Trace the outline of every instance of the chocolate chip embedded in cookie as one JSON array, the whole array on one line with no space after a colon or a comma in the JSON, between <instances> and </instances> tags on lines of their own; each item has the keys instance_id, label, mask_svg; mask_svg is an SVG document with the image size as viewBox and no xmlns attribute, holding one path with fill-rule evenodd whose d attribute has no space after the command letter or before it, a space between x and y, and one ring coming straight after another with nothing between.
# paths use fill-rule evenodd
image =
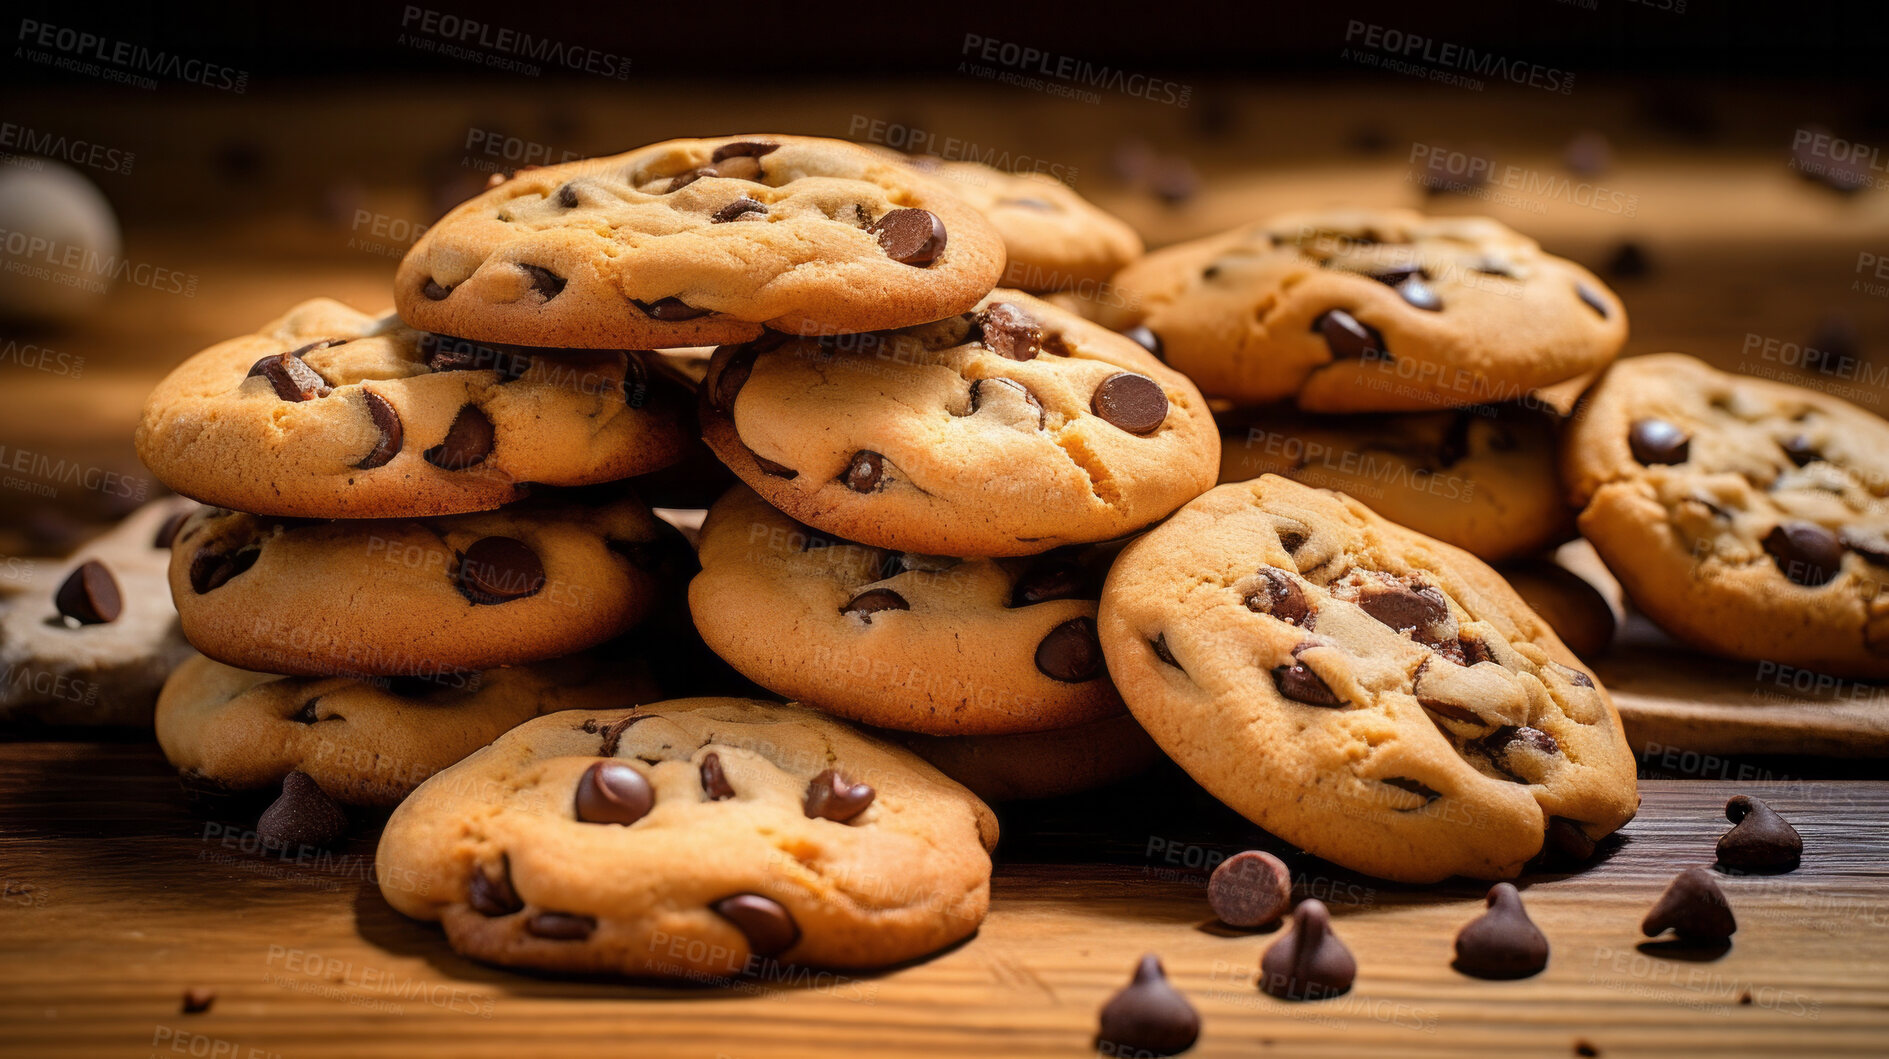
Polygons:
<instances>
[{"instance_id":1,"label":"chocolate chip embedded in cookie","mask_svg":"<svg viewBox=\"0 0 1889 1059\"><path fill-rule=\"evenodd\" d=\"M657 143L628 153L524 170L455 208L419 238L400 265L395 283L397 309L414 326L494 342L605 348L681 346L750 341L769 329L804 334L840 334L903 326L960 313L995 287L1005 265L1003 241L978 211L952 194L950 184L843 141L771 134Z\"/></svg>"},{"instance_id":2,"label":"chocolate chip embedded in cookie","mask_svg":"<svg viewBox=\"0 0 1889 1059\"><path fill-rule=\"evenodd\" d=\"M754 956L785 964L853 968L883 967L929 954L974 932L988 908L990 859L998 824L984 803L912 755L811 711L747 700L687 698L625 710L567 712L530 720L419 787L390 817L376 854L383 895L402 914L441 922L455 951L503 965L692 980L761 970Z\"/></svg>"},{"instance_id":3,"label":"chocolate chip embedded in cookie","mask_svg":"<svg viewBox=\"0 0 1889 1059\"><path fill-rule=\"evenodd\" d=\"M1619 828L1637 808L1633 758L1607 693L1496 573L1465 552L1385 521L1355 500L1268 476L1212 490L1124 549L1105 584L1099 622L1110 671L1131 711L1167 753L1215 796L1276 835L1346 867L1403 881L1513 877L1541 850L1552 821L1564 819L1590 842Z\"/></svg>"},{"instance_id":4,"label":"chocolate chip embedded in cookie","mask_svg":"<svg viewBox=\"0 0 1889 1059\"><path fill-rule=\"evenodd\" d=\"M1022 293L998 290L972 312L901 330L817 340L778 337L717 350L700 395L704 438L722 460L773 506L822 531L875 546L952 556L1015 556L1117 537L1161 518L1211 483L1220 445L1204 401L1188 381L1130 341Z\"/></svg>"},{"instance_id":5,"label":"chocolate chip embedded in cookie","mask_svg":"<svg viewBox=\"0 0 1889 1059\"><path fill-rule=\"evenodd\" d=\"M140 457L168 487L208 503L264 514L305 517L429 516L490 509L523 497L529 483L574 486L614 480L664 467L680 457L687 443L687 390L647 351L504 348L415 331L392 317L369 317L325 298L305 302L254 334L230 340L195 355L169 374L147 400L135 439Z\"/></svg>"},{"instance_id":6,"label":"chocolate chip embedded in cookie","mask_svg":"<svg viewBox=\"0 0 1889 1059\"><path fill-rule=\"evenodd\" d=\"M1427 217L1408 210L1350 209L1300 212L1154 252L1124 268L1113 280L1117 296L1099 303L1098 321L1119 330L1146 327L1170 364L1189 375L1206 393L1250 403L1290 400L1310 412L1406 411L1506 402L1606 365L1619 352L1628 331L1624 308L1601 281L1577 264L1543 253L1535 242L1486 217Z\"/></svg>"},{"instance_id":7,"label":"chocolate chip embedded in cookie","mask_svg":"<svg viewBox=\"0 0 1889 1059\"><path fill-rule=\"evenodd\" d=\"M1889 518L1889 422L1828 394L1715 370L1694 358L1671 353L1627 359L1614 366L1589 393L1570 427L1563 455L1563 476L1572 501L1581 507L1579 527L1640 609L1673 635L1714 653L1863 678L1889 678Z\"/></svg>"}]
</instances>

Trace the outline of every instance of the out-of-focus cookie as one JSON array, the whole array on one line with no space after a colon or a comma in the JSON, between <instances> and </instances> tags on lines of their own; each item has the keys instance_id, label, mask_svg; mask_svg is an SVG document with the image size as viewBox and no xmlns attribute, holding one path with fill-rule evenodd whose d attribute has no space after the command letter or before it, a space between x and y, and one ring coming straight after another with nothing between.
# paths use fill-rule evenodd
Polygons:
<instances>
[{"instance_id":1,"label":"out-of-focus cookie","mask_svg":"<svg viewBox=\"0 0 1889 1059\"><path fill-rule=\"evenodd\" d=\"M1137 776L1162 759L1161 751L1130 714L1126 713L1066 728L992 736L937 736L875 728L874 734L905 746L986 801L997 802L1055 797L1083 792Z\"/></svg>"},{"instance_id":2,"label":"out-of-focus cookie","mask_svg":"<svg viewBox=\"0 0 1889 1059\"><path fill-rule=\"evenodd\" d=\"M1616 617L1608 602L1592 584L1554 561L1531 559L1502 564L1498 570L1522 599L1553 628L1565 645L1582 659L1590 661L1603 655L1611 644L1616 628Z\"/></svg>"}]
</instances>

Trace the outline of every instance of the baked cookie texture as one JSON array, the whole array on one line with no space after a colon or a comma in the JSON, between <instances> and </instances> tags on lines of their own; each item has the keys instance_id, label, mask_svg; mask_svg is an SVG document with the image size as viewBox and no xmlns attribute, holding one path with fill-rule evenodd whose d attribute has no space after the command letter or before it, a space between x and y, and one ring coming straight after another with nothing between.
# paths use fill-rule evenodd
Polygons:
<instances>
[{"instance_id":1,"label":"baked cookie texture","mask_svg":"<svg viewBox=\"0 0 1889 1059\"><path fill-rule=\"evenodd\" d=\"M1108 677L1095 629L1096 602L1112 549L1071 548L1028 559L960 559L873 548L814 532L771 507L745 486L738 486L709 510L698 550L702 570L690 584L690 608L705 643L749 678L780 695L852 720L909 731L946 735L1015 733L1076 725L1123 713L1124 708Z\"/></svg>"},{"instance_id":2,"label":"baked cookie texture","mask_svg":"<svg viewBox=\"0 0 1889 1059\"><path fill-rule=\"evenodd\" d=\"M1557 479L1555 424L1546 416L1513 404L1442 412L1339 416L1310 416L1280 405L1224 417L1220 481L1226 484L1274 473L1308 485L1347 493L1390 520L1494 562L1532 554L1572 534L1573 518Z\"/></svg>"},{"instance_id":3,"label":"baked cookie texture","mask_svg":"<svg viewBox=\"0 0 1889 1059\"><path fill-rule=\"evenodd\" d=\"M491 512L427 519L286 521L220 509L202 509L183 525L173 545L168 579L186 637L201 653L239 668L282 674L439 677L570 654L621 633L645 617L691 572L685 541L622 488L604 487L604 495L546 496Z\"/></svg>"},{"instance_id":4,"label":"baked cookie texture","mask_svg":"<svg viewBox=\"0 0 1889 1059\"><path fill-rule=\"evenodd\" d=\"M1889 678L1889 595L1882 590L1889 573L1889 422L1832 396L1771 381L1720 372L1687 355L1668 353L1620 361L1589 393L1566 434L1562 469L1571 500L1581 508L1579 527L1640 609L1673 635L1711 652L1866 678Z\"/></svg>"},{"instance_id":5,"label":"baked cookie texture","mask_svg":"<svg viewBox=\"0 0 1889 1059\"><path fill-rule=\"evenodd\" d=\"M999 833L995 817L981 801L913 755L809 710L738 699L684 699L627 710L564 712L529 721L423 784L389 819L376 856L384 896L398 911L418 919L439 921L457 952L498 964L661 978L718 977L763 970L772 962L839 968L873 968L924 956L975 932L988 907L990 857Z\"/></svg>"},{"instance_id":6,"label":"baked cookie texture","mask_svg":"<svg viewBox=\"0 0 1889 1059\"><path fill-rule=\"evenodd\" d=\"M1529 607L1546 620L1566 646L1582 659L1591 661L1606 653L1617 630L1617 617L1605 596L1587 580L1551 560L1537 558L1506 563L1497 570Z\"/></svg>"},{"instance_id":7,"label":"baked cookie texture","mask_svg":"<svg viewBox=\"0 0 1889 1059\"><path fill-rule=\"evenodd\" d=\"M1427 883L1455 876L1512 878L1550 842L1579 856L1632 817L1637 807L1634 758L1607 692L1495 572L1467 553L1387 522L1353 499L1267 476L1211 490L1123 551L1104 586L1099 626L1110 669L1130 709L1162 749L1216 797L1271 832L1339 865L1394 880Z\"/></svg>"},{"instance_id":8,"label":"baked cookie texture","mask_svg":"<svg viewBox=\"0 0 1889 1059\"><path fill-rule=\"evenodd\" d=\"M395 295L400 316L416 327L495 342L610 348L717 344L752 340L765 328L801 334L849 333L914 324L962 312L995 287L1004 269L1004 241L976 209L956 197L944 182L845 141L769 134L666 141L622 154L524 170L453 209L418 240L397 269Z\"/></svg>"},{"instance_id":9,"label":"baked cookie texture","mask_svg":"<svg viewBox=\"0 0 1889 1059\"><path fill-rule=\"evenodd\" d=\"M1324 412L1409 411L1510 401L1600 367L1614 359L1627 337L1627 316L1618 298L1594 275L1572 262L1546 254L1532 240L1486 217L1428 217L1409 210L1341 209L1297 212L1150 253L1115 275L1118 296L1098 305L1098 320L1115 329L1146 328L1166 359L1209 394L1251 403L1291 400L1304 410Z\"/></svg>"},{"instance_id":10,"label":"baked cookie texture","mask_svg":"<svg viewBox=\"0 0 1889 1059\"><path fill-rule=\"evenodd\" d=\"M995 802L1047 798L1087 791L1139 775L1162 759L1161 751L1130 714L1122 714L1065 728L1000 735L930 735L875 728L872 734L907 747L985 801Z\"/></svg>"},{"instance_id":11,"label":"baked cookie texture","mask_svg":"<svg viewBox=\"0 0 1889 1059\"><path fill-rule=\"evenodd\" d=\"M268 515L349 518L438 515L488 510L522 497L531 483L567 486L605 482L655 470L679 459L689 441L688 392L646 351L500 348L415 331L390 316L372 317L325 298L306 301L255 333L221 343L188 359L161 382L147 401L135 436L138 454L159 479L176 491L211 504Z\"/></svg>"},{"instance_id":12,"label":"baked cookie texture","mask_svg":"<svg viewBox=\"0 0 1889 1059\"><path fill-rule=\"evenodd\" d=\"M158 700L155 723L158 743L189 789L234 792L275 789L291 771L303 772L337 803L391 808L429 776L480 749L521 722L542 714L571 709L605 709L662 698L645 665L621 663L600 650L533 664L453 674L440 681L395 678L295 677L237 669L196 654L175 668Z\"/></svg>"},{"instance_id":13,"label":"baked cookie texture","mask_svg":"<svg viewBox=\"0 0 1889 1059\"><path fill-rule=\"evenodd\" d=\"M703 387L699 412L706 441L722 460L774 507L819 530L874 546L950 556L1016 556L1115 537L1144 528L1213 484L1220 440L1204 400L1190 382L1131 341L1020 292L997 290L970 312L899 331L818 341L780 337L718 349Z\"/></svg>"}]
</instances>

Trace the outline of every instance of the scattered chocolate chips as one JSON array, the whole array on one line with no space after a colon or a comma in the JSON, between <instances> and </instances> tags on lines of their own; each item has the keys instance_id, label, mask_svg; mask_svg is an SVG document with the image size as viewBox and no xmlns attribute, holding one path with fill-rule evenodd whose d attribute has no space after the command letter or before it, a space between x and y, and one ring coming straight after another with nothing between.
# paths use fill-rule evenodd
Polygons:
<instances>
[{"instance_id":1,"label":"scattered chocolate chips","mask_svg":"<svg viewBox=\"0 0 1889 1059\"><path fill-rule=\"evenodd\" d=\"M378 433L378 438L373 448L355 465L357 469L372 469L385 465L402 450L404 438L403 425L397 411L387 399L370 391L364 391L364 402L371 421Z\"/></svg>"},{"instance_id":2,"label":"scattered chocolate chips","mask_svg":"<svg viewBox=\"0 0 1889 1059\"><path fill-rule=\"evenodd\" d=\"M153 547L160 549L170 549L184 523L189 518L190 512L180 512L170 516L161 524L153 541Z\"/></svg>"},{"instance_id":3,"label":"scattered chocolate chips","mask_svg":"<svg viewBox=\"0 0 1889 1059\"><path fill-rule=\"evenodd\" d=\"M894 209L881 217L865 230L876 237L883 251L892 259L908 265L922 266L931 264L944 250L947 240L945 227L941 219L927 210L910 208Z\"/></svg>"},{"instance_id":4,"label":"scattered chocolate chips","mask_svg":"<svg viewBox=\"0 0 1889 1059\"><path fill-rule=\"evenodd\" d=\"M655 795L649 783L638 770L622 762L602 761L591 764L582 775L576 787L574 806L575 819L582 822L628 826L635 823L647 815L654 805Z\"/></svg>"},{"instance_id":5,"label":"scattered chocolate chips","mask_svg":"<svg viewBox=\"0 0 1889 1059\"><path fill-rule=\"evenodd\" d=\"M884 469L884 456L868 450L860 450L853 455L840 479L847 488L859 493L867 493L875 491L882 485Z\"/></svg>"},{"instance_id":6,"label":"scattered chocolate chips","mask_svg":"<svg viewBox=\"0 0 1889 1059\"><path fill-rule=\"evenodd\" d=\"M1574 287L1580 300L1597 314L1602 320L1609 319L1610 311L1606 302L1600 294L1585 283L1577 282Z\"/></svg>"},{"instance_id":7,"label":"scattered chocolate chips","mask_svg":"<svg viewBox=\"0 0 1889 1059\"><path fill-rule=\"evenodd\" d=\"M516 893L511 880L508 855L502 853L496 867L496 874L476 865L468 878L467 902L474 910L487 917L500 917L521 911L525 904Z\"/></svg>"},{"instance_id":8,"label":"scattered chocolate chips","mask_svg":"<svg viewBox=\"0 0 1889 1059\"><path fill-rule=\"evenodd\" d=\"M1124 336L1140 345L1149 352L1158 358L1165 360L1163 343L1159 336L1146 325L1137 325L1123 332Z\"/></svg>"},{"instance_id":9,"label":"scattered chocolate chips","mask_svg":"<svg viewBox=\"0 0 1889 1059\"><path fill-rule=\"evenodd\" d=\"M1296 581L1284 572L1272 567L1261 567L1258 572L1262 584L1245 596L1242 603L1254 613L1268 614L1292 625L1306 627L1311 611L1302 589Z\"/></svg>"},{"instance_id":10,"label":"scattered chocolate chips","mask_svg":"<svg viewBox=\"0 0 1889 1059\"><path fill-rule=\"evenodd\" d=\"M1487 910L1462 928L1455 940L1455 968L1465 974L1483 979L1516 979L1531 976L1546 968L1550 947L1545 936L1527 914L1517 889L1509 882L1498 882L1488 891L1486 898Z\"/></svg>"},{"instance_id":11,"label":"scattered chocolate chips","mask_svg":"<svg viewBox=\"0 0 1889 1059\"><path fill-rule=\"evenodd\" d=\"M1680 464L1686 462L1689 457L1689 436L1675 425L1662 419L1648 418L1634 421L1630 426L1628 439L1631 452L1636 461L1646 466Z\"/></svg>"},{"instance_id":12,"label":"scattered chocolate chips","mask_svg":"<svg viewBox=\"0 0 1889 1059\"><path fill-rule=\"evenodd\" d=\"M255 564L260 553L259 549L251 548L229 553L217 553L206 550L199 553L192 562L189 577L193 588L198 594L205 594L220 587L249 570Z\"/></svg>"},{"instance_id":13,"label":"scattered chocolate chips","mask_svg":"<svg viewBox=\"0 0 1889 1059\"><path fill-rule=\"evenodd\" d=\"M643 313L652 319L664 322L679 322L691 320L710 315L714 310L699 308L687 304L677 297L671 296L648 302L632 299L632 303Z\"/></svg>"},{"instance_id":14,"label":"scattered chocolate chips","mask_svg":"<svg viewBox=\"0 0 1889 1059\"><path fill-rule=\"evenodd\" d=\"M311 777L300 771L292 771L283 780L282 793L262 814L257 823L256 832L265 840L272 840L286 846L325 846L339 839L347 831L348 821L341 807L323 791Z\"/></svg>"},{"instance_id":15,"label":"scattered chocolate chips","mask_svg":"<svg viewBox=\"0 0 1889 1059\"><path fill-rule=\"evenodd\" d=\"M1245 851L1228 858L1216 867L1209 878L1207 893L1209 905L1221 922L1233 927L1249 929L1267 926L1278 920L1290 908L1292 885L1290 873L1285 864L1273 855L1262 851Z\"/></svg>"},{"instance_id":16,"label":"scattered chocolate chips","mask_svg":"<svg viewBox=\"0 0 1889 1059\"><path fill-rule=\"evenodd\" d=\"M711 161L720 162L735 157L761 157L778 149L778 144L755 141L738 141L719 146L711 153Z\"/></svg>"},{"instance_id":17,"label":"scattered chocolate chips","mask_svg":"<svg viewBox=\"0 0 1889 1059\"><path fill-rule=\"evenodd\" d=\"M1160 960L1153 953L1142 956L1130 983L1111 998L1100 1011L1096 1045L1100 1054L1110 1056L1170 1056L1185 1052L1196 1042L1200 1029L1200 1017L1183 995L1168 982Z\"/></svg>"},{"instance_id":18,"label":"scattered chocolate chips","mask_svg":"<svg viewBox=\"0 0 1889 1059\"><path fill-rule=\"evenodd\" d=\"M490 455L495 446L495 430L489 417L476 405L467 404L460 409L440 444L426 450L423 455L428 462L445 470L455 471L478 465Z\"/></svg>"},{"instance_id":19,"label":"scattered chocolate chips","mask_svg":"<svg viewBox=\"0 0 1889 1059\"><path fill-rule=\"evenodd\" d=\"M994 303L977 313L974 321L982 344L991 351L1008 359L1019 361L1030 361L1038 355L1043 345L1043 332L1039 325L1019 307L1009 302Z\"/></svg>"},{"instance_id":20,"label":"scattered chocolate chips","mask_svg":"<svg viewBox=\"0 0 1889 1059\"><path fill-rule=\"evenodd\" d=\"M1836 534L1818 524L1801 521L1787 521L1774 526L1762 540L1763 548L1771 554L1779 571L1793 583L1808 587L1824 585L1839 574L1845 549Z\"/></svg>"},{"instance_id":21,"label":"scattered chocolate chips","mask_svg":"<svg viewBox=\"0 0 1889 1059\"><path fill-rule=\"evenodd\" d=\"M439 301L446 299L452 293L453 287L440 284L435 280L429 278L422 287L422 293L428 300Z\"/></svg>"},{"instance_id":22,"label":"scattered chocolate chips","mask_svg":"<svg viewBox=\"0 0 1889 1059\"><path fill-rule=\"evenodd\" d=\"M841 608L841 614L861 616L869 625L871 621L871 615L885 610L910 610L910 604L902 595L890 589L879 588L868 590L855 597Z\"/></svg>"},{"instance_id":23,"label":"scattered chocolate chips","mask_svg":"<svg viewBox=\"0 0 1889 1059\"><path fill-rule=\"evenodd\" d=\"M1306 899L1294 910L1292 931L1268 948L1262 959L1259 989L1270 995L1287 1000L1314 1000L1341 995L1351 989L1356 973L1356 959L1331 930L1329 910L1320 900Z\"/></svg>"},{"instance_id":24,"label":"scattered chocolate chips","mask_svg":"<svg viewBox=\"0 0 1889 1059\"><path fill-rule=\"evenodd\" d=\"M877 792L867 784L849 784L837 770L829 768L821 772L810 781L804 798L804 812L808 819L824 818L838 822L847 822L858 816L873 802Z\"/></svg>"},{"instance_id":25,"label":"scattered chocolate chips","mask_svg":"<svg viewBox=\"0 0 1889 1059\"><path fill-rule=\"evenodd\" d=\"M1344 701L1331 689L1319 675L1301 663L1295 663L1275 666L1272 671L1272 677L1279 692L1287 698L1303 704L1321 707L1337 707L1345 705Z\"/></svg>"},{"instance_id":26,"label":"scattered chocolate chips","mask_svg":"<svg viewBox=\"0 0 1889 1059\"><path fill-rule=\"evenodd\" d=\"M495 605L535 595L544 587L546 576L542 560L530 546L514 538L499 536L488 536L473 542L460 557L455 578L458 590L475 605Z\"/></svg>"},{"instance_id":27,"label":"scattered chocolate chips","mask_svg":"<svg viewBox=\"0 0 1889 1059\"><path fill-rule=\"evenodd\" d=\"M1382 336L1376 329L1364 324L1343 309L1333 309L1316 318L1312 330L1324 337L1333 360L1389 359Z\"/></svg>"},{"instance_id":28,"label":"scattered chocolate chips","mask_svg":"<svg viewBox=\"0 0 1889 1059\"><path fill-rule=\"evenodd\" d=\"M800 938L800 929L789 911L778 902L758 894L742 893L716 901L711 906L712 910L734 925L747 939L752 955L774 956L789 950Z\"/></svg>"},{"instance_id":29,"label":"scattered chocolate chips","mask_svg":"<svg viewBox=\"0 0 1889 1059\"><path fill-rule=\"evenodd\" d=\"M1145 436L1156 432L1165 420L1169 409L1167 396L1159 384L1147 376L1130 372L1117 372L1102 380L1093 393L1091 407L1096 416L1129 433Z\"/></svg>"},{"instance_id":30,"label":"scattered chocolate chips","mask_svg":"<svg viewBox=\"0 0 1889 1059\"><path fill-rule=\"evenodd\" d=\"M718 753L710 752L703 759L699 767L700 780L704 792L709 801L718 801L734 797L736 793L726 777Z\"/></svg>"},{"instance_id":31,"label":"scattered chocolate chips","mask_svg":"<svg viewBox=\"0 0 1889 1059\"><path fill-rule=\"evenodd\" d=\"M1068 620L1052 628L1036 648L1035 663L1039 671L1055 680L1068 683L1081 683L1095 678L1101 674L1105 663L1098 637L1096 623L1093 618L1083 617Z\"/></svg>"},{"instance_id":32,"label":"scattered chocolate chips","mask_svg":"<svg viewBox=\"0 0 1889 1059\"><path fill-rule=\"evenodd\" d=\"M70 574L55 593L55 605L61 615L86 625L108 623L117 619L123 611L122 597L118 584L108 568L94 558L83 563Z\"/></svg>"},{"instance_id":33,"label":"scattered chocolate chips","mask_svg":"<svg viewBox=\"0 0 1889 1059\"><path fill-rule=\"evenodd\" d=\"M1752 872L1784 872L1794 870L1801 863L1802 839L1792 825L1759 799L1738 794L1728 801L1725 812L1728 819L1736 825L1719 839L1717 846L1718 863L1723 867Z\"/></svg>"},{"instance_id":34,"label":"scattered chocolate chips","mask_svg":"<svg viewBox=\"0 0 1889 1059\"><path fill-rule=\"evenodd\" d=\"M755 200L744 196L718 209L711 217L711 223L725 223L741 219L762 219L769 213L766 205Z\"/></svg>"},{"instance_id":35,"label":"scattered chocolate chips","mask_svg":"<svg viewBox=\"0 0 1889 1059\"><path fill-rule=\"evenodd\" d=\"M217 998L216 991L207 987L190 987L185 990L181 998L180 1012L184 1014L201 1014L209 1011Z\"/></svg>"},{"instance_id":36,"label":"scattered chocolate chips","mask_svg":"<svg viewBox=\"0 0 1889 1059\"><path fill-rule=\"evenodd\" d=\"M547 301L557 297L566 288L567 280L548 269L541 266L521 263L517 266L526 274L532 291Z\"/></svg>"},{"instance_id":37,"label":"scattered chocolate chips","mask_svg":"<svg viewBox=\"0 0 1889 1059\"><path fill-rule=\"evenodd\" d=\"M259 359L251 368L245 377L263 377L269 382L277 396L284 401L301 402L326 396L333 391L324 378L306 363L292 354L286 352Z\"/></svg>"},{"instance_id":38,"label":"scattered chocolate chips","mask_svg":"<svg viewBox=\"0 0 1889 1059\"><path fill-rule=\"evenodd\" d=\"M542 939L558 941L580 941L588 939L595 929L598 921L593 917L577 914L552 911L537 912L526 918L523 925L526 933Z\"/></svg>"},{"instance_id":39,"label":"scattered chocolate chips","mask_svg":"<svg viewBox=\"0 0 1889 1059\"><path fill-rule=\"evenodd\" d=\"M1707 869L1695 866L1676 875L1642 922L1642 932L1652 938L1670 929L1686 940L1714 941L1728 939L1737 929L1735 918L1722 892Z\"/></svg>"},{"instance_id":40,"label":"scattered chocolate chips","mask_svg":"<svg viewBox=\"0 0 1889 1059\"><path fill-rule=\"evenodd\" d=\"M1087 572L1080 564L1068 559L1052 557L1038 560L1020 576L1013 587L1007 606L1012 608L1028 606L1054 600L1092 598L1093 592L1091 580Z\"/></svg>"}]
</instances>

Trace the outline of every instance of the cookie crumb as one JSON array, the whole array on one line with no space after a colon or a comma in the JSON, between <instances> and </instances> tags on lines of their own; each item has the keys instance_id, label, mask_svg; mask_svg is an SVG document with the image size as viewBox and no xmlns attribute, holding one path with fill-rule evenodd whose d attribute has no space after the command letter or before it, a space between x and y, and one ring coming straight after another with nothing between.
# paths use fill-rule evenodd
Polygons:
<instances>
[{"instance_id":1,"label":"cookie crumb","mask_svg":"<svg viewBox=\"0 0 1889 1059\"><path fill-rule=\"evenodd\" d=\"M1598 1057L1601 1053L1597 1047L1584 1039L1576 1039L1573 1044L1574 1055L1585 1057Z\"/></svg>"}]
</instances>

